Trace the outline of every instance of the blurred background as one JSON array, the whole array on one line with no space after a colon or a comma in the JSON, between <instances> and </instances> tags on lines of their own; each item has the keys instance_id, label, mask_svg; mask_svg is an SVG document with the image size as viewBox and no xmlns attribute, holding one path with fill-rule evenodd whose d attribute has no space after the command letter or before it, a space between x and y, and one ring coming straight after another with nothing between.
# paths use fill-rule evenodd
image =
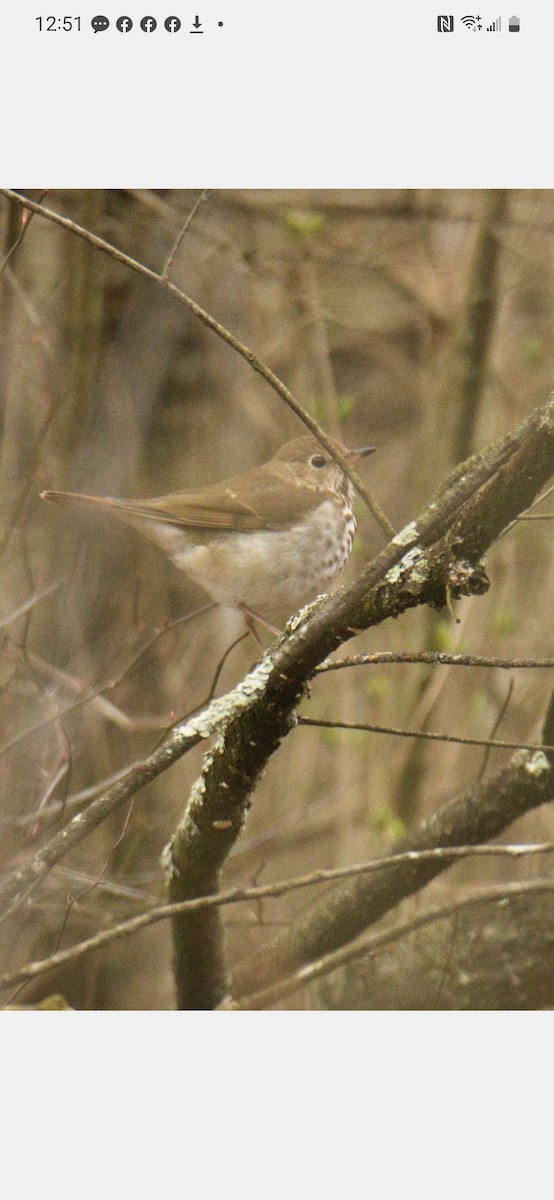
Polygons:
<instances>
[{"instance_id":1,"label":"blurred background","mask_svg":"<svg viewBox=\"0 0 554 1200\"><path fill-rule=\"evenodd\" d=\"M207 597L140 535L95 515L40 503L43 487L138 498L210 483L260 463L303 427L272 390L236 353L155 285L38 215L22 226L22 208L2 198L0 302L2 421L0 792L2 871L24 860L101 785L152 748L170 722L203 702L222 654L240 630L236 615L221 609L182 623ZM456 463L516 425L551 390L554 331L554 193L547 191L277 191L215 191L204 197L173 258L169 277L253 350L327 429L351 446L374 442L379 449L360 470L395 528L411 520ZM377 735L303 728L295 730L269 765L226 873L226 885L277 880L311 870L362 861L387 850L398 836L503 760L505 752L425 743ZM174 828L202 762L201 746L136 797L130 809L105 826L60 866L0 933L1 969L8 970L112 924L164 896L159 856ZM305 714L482 737L513 739L538 741L552 673L391 665L333 673L314 682ZM491 592L456 604L456 617L417 609L356 639L347 651L438 649L507 656L550 656L553 571L549 522L520 523L497 543L488 557ZM25 989L20 1002L31 1003L57 990L76 1008L167 1008L174 1004L169 930L161 924ZM160 272L199 192L99 191L28 193ZM230 961L256 950L306 904L305 892L226 912ZM526 877L532 866L491 861L454 867L428 889L429 901L462 894L472 882ZM355 550L340 583L352 578L383 544L383 534L361 505ZM246 640L226 660L217 691L233 686L259 655ZM509 831L509 840L553 838L552 815L543 808ZM111 685L109 691L82 704L84 693Z\"/></svg>"}]
</instances>

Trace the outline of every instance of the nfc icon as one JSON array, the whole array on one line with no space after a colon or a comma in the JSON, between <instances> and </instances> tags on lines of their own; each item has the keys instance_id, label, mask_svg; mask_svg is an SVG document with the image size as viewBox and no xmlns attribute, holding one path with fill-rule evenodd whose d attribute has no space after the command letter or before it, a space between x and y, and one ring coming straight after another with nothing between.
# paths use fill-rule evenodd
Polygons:
<instances>
[{"instance_id":1,"label":"nfc icon","mask_svg":"<svg viewBox=\"0 0 554 1200\"><path fill-rule=\"evenodd\" d=\"M437 28L438 32L453 32L454 26L454 19L453 15L439 15L437 18Z\"/></svg>"}]
</instances>

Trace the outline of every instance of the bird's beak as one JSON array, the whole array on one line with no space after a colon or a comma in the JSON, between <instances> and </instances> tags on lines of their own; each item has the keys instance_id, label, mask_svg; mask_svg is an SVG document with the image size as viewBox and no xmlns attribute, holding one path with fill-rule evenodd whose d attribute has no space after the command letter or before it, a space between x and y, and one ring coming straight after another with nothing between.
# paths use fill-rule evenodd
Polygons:
<instances>
[{"instance_id":1,"label":"bird's beak","mask_svg":"<svg viewBox=\"0 0 554 1200\"><path fill-rule=\"evenodd\" d=\"M363 458L368 456L377 450L377 446L370 445L363 447L349 450L347 456L350 459L354 459Z\"/></svg>"}]
</instances>

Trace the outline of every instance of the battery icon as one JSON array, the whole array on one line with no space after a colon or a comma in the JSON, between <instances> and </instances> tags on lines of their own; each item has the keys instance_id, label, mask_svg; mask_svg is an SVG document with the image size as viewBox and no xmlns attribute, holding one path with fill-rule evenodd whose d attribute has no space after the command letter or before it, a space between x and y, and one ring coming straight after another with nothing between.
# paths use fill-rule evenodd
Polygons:
<instances>
[{"instance_id":1,"label":"battery icon","mask_svg":"<svg viewBox=\"0 0 554 1200\"><path fill-rule=\"evenodd\" d=\"M520 20L518 16L511 16L509 19L509 32L520 32Z\"/></svg>"}]
</instances>

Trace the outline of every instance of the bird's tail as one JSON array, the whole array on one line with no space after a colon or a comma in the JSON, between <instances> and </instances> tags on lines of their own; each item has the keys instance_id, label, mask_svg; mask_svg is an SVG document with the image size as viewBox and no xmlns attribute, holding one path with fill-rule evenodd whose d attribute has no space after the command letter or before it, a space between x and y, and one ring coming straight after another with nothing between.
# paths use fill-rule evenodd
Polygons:
<instances>
[{"instance_id":1,"label":"bird's tail","mask_svg":"<svg viewBox=\"0 0 554 1200\"><path fill-rule=\"evenodd\" d=\"M149 507L146 502L142 507L140 502L69 492L47 490L40 492L40 499L69 506L94 508L134 528L161 547L172 557L177 550L183 550L184 534L174 528L176 522L172 520L171 515L156 511Z\"/></svg>"},{"instance_id":2,"label":"bird's tail","mask_svg":"<svg viewBox=\"0 0 554 1200\"><path fill-rule=\"evenodd\" d=\"M49 490L45 490L40 493L40 499L52 502L71 505L77 505L92 506L109 510L111 511L114 507L117 509L119 505L118 501L109 497L101 497L78 493Z\"/></svg>"}]
</instances>

